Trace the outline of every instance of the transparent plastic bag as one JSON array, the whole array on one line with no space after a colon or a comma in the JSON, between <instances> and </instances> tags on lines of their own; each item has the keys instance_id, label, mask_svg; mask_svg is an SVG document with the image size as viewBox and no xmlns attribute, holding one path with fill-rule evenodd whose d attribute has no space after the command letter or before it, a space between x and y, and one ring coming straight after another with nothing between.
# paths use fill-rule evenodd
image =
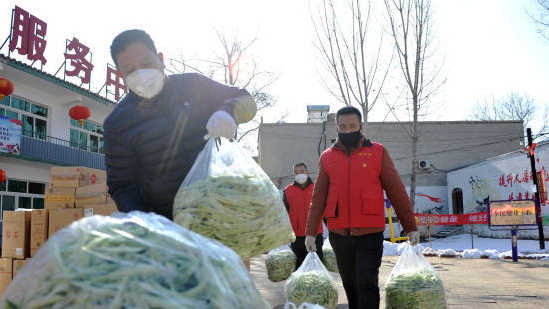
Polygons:
<instances>
[{"instance_id":1,"label":"transparent plastic bag","mask_svg":"<svg viewBox=\"0 0 549 309\"><path fill-rule=\"evenodd\" d=\"M338 295L334 280L315 252L309 252L301 266L292 274L285 284L285 296L287 302L292 302L299 306L303 303L309 303L321 305L327 309L336 309L338 301Z\"/></svg>"},{"instance_id":2,"label":"transparent plastic bag","mask_svg":"<svg viewBox=\"0 0 549 309\"><path fill-rule=\"evenodd\" d=\"M288 303L285 303L283 309L325 309L325 308L321 306L316 304L304 303L302 303L298 308L294 303L290 302L286 302Z\"/></svg>"},{"instance_id":3,"label":"transparent plastic bag","mask_svg":"<svg viewBox=\"0 0 549 309\"><path fill-rule=\"evenodd\" d=\"M338 272L338 269L336 257L332 247L328 239L327 238L324 242L322 249L323 252L323 256L322 261L328 270L334 272Z\"/></svg>"},{"instance_id":4,"label":"transparent plastic bag","mask_svg":"<svg viewBox=\"0 0 549 309\"><path fill-rule=\"evenodd\" d=\"M289 219L278 190L269 178L257 164L237 143L223 139L218 148L214 139L210 139L198 157L182 184L174 200L173 211L174 222L197 233L220 241L235 251L243 260L293 241L295 237Z\"/></svg>"},{"instance_id":5,"label":"transparent plastic bag","mask_svg":"<svg viewBox=\"0 0 549 309\"><path fill-rule=\"evenodd\" d=\"M440 278L434 269L420 251L423 247L407 245L385 283L386 303L386 309L446 309L447 305L444 287Z\"/></svg>"},{"instance_id":6,"label":"transparent plastic bag","mask_svg":"<svg viewBox=\"0 0 549 309\"><path fill-rule=\"evenodd\" d=\"M285 280L295 271L297 257L291 249L287 245L283 245L268 252L268 253L265 259L265 263L267 271L268 279L273 282L277 282Z\"/></svg>"},{"instance_id":7,"label":"transparent plastic bag","mask_svg":"<svg viewBox=\"0 0 549 309\"><path fill-rule=\"evenodd\" d=\"M240 258L230 249L218 242L184 229L162 216L135 211L127 214L116 213L114 217L94 216L81 219L54 234L18 274L6 290L0 304L0 308L72 308L77 309L90 308L182 308L211 309L270 308L254 285Z\"/></svg>"}]
</instances>

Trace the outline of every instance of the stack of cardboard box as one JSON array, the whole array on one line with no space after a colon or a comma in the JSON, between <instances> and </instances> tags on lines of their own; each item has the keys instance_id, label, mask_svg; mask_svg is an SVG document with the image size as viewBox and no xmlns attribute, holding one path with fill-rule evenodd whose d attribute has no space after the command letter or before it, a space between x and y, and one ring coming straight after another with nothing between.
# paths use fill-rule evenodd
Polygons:
<instances>
[{"instance_id":1,"label":"stack of cardboard box","mask_svg":"<svg viewBox=\"0 0 549 309\"><path fill-rule=\"evenodd\" d=\"M15 275L39 249L49 237L59 230L82 217L96 214L108 216L117 210L115 203L109 196L106 181L106 171L82 167L51 167L49 186L46 190L45 195L44 209L28 211L23 210L3 212L2 241L2 254L0 260L0 297Z\"/></svg>"},{"instance_id":2,"label":"stack of cardboard box","mask_svg":"<svg viewBox=\"0 0 549 309\"><path fill-rule=\"evenodd\" d=\"M46 190L45 203L45 207L48 211L48 237L59 230L84 216L90 216L96 214L108 216L116 211L116 206L108 194L108 189L106 183L106 171L84 167L51 167L50 182L49 189Z\"/></svg>"},{"instance_id":3,"label":"stack of cardboard box","mask_svg":"<svg viewBox=\"0 0 549 309\"><path fill-rule=\"evenodd\" d=\"M6 287L10 284L13 276L13 271L15 268L16 272L26 263L30 253L31 211L4 211L3 214L2 239L2 258L0 258L0 296L1 296Z\"/></svg>"}]
</instances>

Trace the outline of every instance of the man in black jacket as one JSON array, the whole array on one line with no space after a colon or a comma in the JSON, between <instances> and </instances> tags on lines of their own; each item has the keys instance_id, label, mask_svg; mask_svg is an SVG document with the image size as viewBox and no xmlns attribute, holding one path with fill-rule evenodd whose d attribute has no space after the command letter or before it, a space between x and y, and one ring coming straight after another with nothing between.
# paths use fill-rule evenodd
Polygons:
<instances>
[{"instance_id":1,"label":"man in black jacket","mask_svg":"<svg viewBox=\"0 0 549 309\"><path fill-rule=\"evenodd\" d=\"M252 97L246 90L221 84L199 74L191 73L166 76L164 70L163 54L156 51L154 43L148 34L141 30L128 30L119 34L113 41L111 47L111 55L121 75L130 91L119 103L104 122L104 143L105 159L109 192L116 203L119 211L126 212L133 210L158 213L172 220L173 201L178 189L206 142L205 137L217 138L222 137L231 138L235 135L237 124L247 122L255 116L256 104Z\"/></svg>"}]
</instances>

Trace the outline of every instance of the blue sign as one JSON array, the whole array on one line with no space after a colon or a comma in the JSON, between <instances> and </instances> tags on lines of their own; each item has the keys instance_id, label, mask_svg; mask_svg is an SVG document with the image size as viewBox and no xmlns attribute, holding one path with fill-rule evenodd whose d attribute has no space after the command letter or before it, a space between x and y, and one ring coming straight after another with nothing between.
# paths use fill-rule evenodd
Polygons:
<instances>
[{"instance_id":1,"label":"blue sign","mask_svg":"<svg viewBox=\"0 0 549 309\"><path fill-rule=\"evenodd\" d=\"M22 130L22 122L17 119L13 119L8 117L0 116L0 152L16 154L20 153L21 138Z\"/></svg>"}]
</instances>

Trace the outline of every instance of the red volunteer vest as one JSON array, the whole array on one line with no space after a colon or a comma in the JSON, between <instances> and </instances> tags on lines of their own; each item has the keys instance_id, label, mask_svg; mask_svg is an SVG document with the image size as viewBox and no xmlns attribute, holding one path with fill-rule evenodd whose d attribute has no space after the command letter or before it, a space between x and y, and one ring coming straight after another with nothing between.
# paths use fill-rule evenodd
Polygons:
<instances>
[{"instance_id":1,"label":"red volunteer vest","mask_svg":"<svg viewBox=\"0 0 549 309\"><path fill-rule=\"evenodd\" d=\"M325 212L328 229L332 229L374 227L385 228L385 220L384 195L380 177L382 165L383 147L380 143L372 143L372 146L363 146L352 153L350 157L343 151L336 147L328 148L321 156L321 163L330 180Z\"/></svg>"},{"instance_id":2,"label":"red volunteer vest","mask_svg":"<svg viewBox=\"0 0 549 309\"><path fill-rule=\"evenodd\" d=\"M296 236L306 236L306 226L314 185L314 183L303 189L300 187L293 184L290 185L285 188L285 193L286 199L289 205L289 216L292 226L294 232ZM320 234L324 231L323 230L321 223L317 233Z\"/></svg>"}]
</instances>

